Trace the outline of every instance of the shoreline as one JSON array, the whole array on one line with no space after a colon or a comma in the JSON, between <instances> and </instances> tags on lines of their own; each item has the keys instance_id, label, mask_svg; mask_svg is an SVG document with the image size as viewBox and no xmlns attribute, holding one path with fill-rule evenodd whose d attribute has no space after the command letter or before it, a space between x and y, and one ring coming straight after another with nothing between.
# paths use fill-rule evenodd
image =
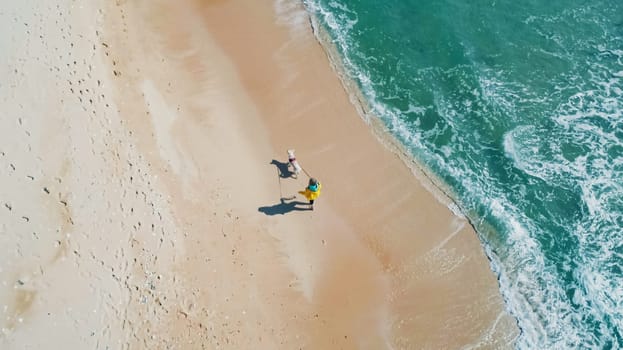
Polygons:
<instances>
[{"instance_id":1,"label":"shoreline","mask_svg":"<svg viewBox=\"0 0 623 350\"><path fill-rule=\"evenodd\" d=\"M331 67L339 79L353 106L362 119L370 128L379 142L391 152L395 154L430 193L441 203L445 205L456 216L467 221L476 235L481 244L481 248L487 259L491 270L497 281L498 289L501 289L499 272L496 272L493 259L487 251L488 249L482 241L483 237L478 233L472 217L463 211L455 199L456 195L450 187L430 170L423 166L399 140L389 131L387 127L371 110L361 90L349 76L347 70L341 62L341 57L336 47L331 42L330 35L316 17L306 8L313 34L326 54ZM505 306L505 312L512 317L516 324L516 331L522 331L515 316ZM499 290L500 296L504 299L503 292Z\"/></svg>"},{"instance_id":2,"label":"shoreline","mask_svg":"<svg viewBox=\"0 0 623 350\"><path fill-rule=\"evenodd\" d=\"M404 165L410 169L414 175L429 192L433 194L438 201L448 206L448 209L458 216L469 220L469 216L462 212L459 206L454 199L455 195L450 187L448 186L431 171L422 165L400 141L389 131L387 127L378 117L373 114L365 98L355 82L349 77L345 67L340 62L340 58L336 48L330 43L329 34L312 14L308 12L313 33L328 58L331 67L340 80L346 93L349 95L349 99L355 109L362 119L371 129L381 144L386 147L403 161Z\"/></svg>"}]
</instances>

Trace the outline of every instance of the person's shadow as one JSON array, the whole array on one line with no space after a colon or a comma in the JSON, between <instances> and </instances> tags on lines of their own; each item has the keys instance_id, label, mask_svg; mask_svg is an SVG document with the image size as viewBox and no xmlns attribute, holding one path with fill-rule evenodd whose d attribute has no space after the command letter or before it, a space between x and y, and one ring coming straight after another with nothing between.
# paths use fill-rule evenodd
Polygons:
<instances>
[{"instance_id":1,"label":"person's shadow","mask_svg":"<svg viewBox=\"0 0 623 350\"><path fill-rule=\"evenodd\" d=\"M296 211L304 211L311 210L308 203L299 201L291 201L296 197L291 197L289 198L280 198L280 203L276 204L272 206L267 206L258 208L258 211L262 212L267 215L271 216L279 214L283 215L289 212ZM305 205L305 208L299 207L299 205Z\"/></svg>"},{"instance_id":2,"label":"person's shadow","mask_svg":"<svg viewBox=\"0 0 623 350\"><path fill-rule=\"evenodd\" d=\"M276 166L279 173L279 177L282 178L287 178L291 177L294 173L289 169L288 164L288 163L281 162L277 160L273 159L270 164L274 164Z\"/></svg>"}]
</instances>

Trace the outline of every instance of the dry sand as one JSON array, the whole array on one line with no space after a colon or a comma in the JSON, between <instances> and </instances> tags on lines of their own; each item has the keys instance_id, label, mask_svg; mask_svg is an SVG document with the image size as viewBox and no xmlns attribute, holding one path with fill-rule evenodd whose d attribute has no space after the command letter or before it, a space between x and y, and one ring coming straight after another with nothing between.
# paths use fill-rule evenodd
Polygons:
<instances>
[{"instance_id":1,"label":"dry sand","mask_svg":"<svg viewBox=\"0 0 623 350\"><path fill-rule=\"evenodd\" d=\"M504 311L497 283L475 234L465 219L454 216L428 183L421 181L356 112L323 50L314 37L306 14L298 1L176 1L148 0L87 2L31 0L7 3L0 11L0 284L0 349L419 349L510 348L517 332L513 319ZM312 213L296 200L280 201L304 188L307 176L284 177L287 148L296 148L300 164L323 183L323 193Z\"/></svg>"}]
</instances>

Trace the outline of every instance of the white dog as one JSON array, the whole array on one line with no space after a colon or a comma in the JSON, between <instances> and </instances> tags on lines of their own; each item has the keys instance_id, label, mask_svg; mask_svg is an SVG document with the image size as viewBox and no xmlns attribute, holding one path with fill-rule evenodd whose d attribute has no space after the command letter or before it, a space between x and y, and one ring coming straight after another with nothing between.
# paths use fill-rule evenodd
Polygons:
<instances>
[{"instance_id":1,"label":"white dog","mask_svg":"<svg viewBox=\"0 0 623 350\"><path fill-rule=\"evenodd\" d=\"M292 149L289 149L291 150L287 150L288 158L289 164L288 162L288 167L292 166L294 175L292 177L297 178L299 173L302 171L302 168L298 162L295 157L294 151L296 150Z\"/></svg>"}]
</instances>

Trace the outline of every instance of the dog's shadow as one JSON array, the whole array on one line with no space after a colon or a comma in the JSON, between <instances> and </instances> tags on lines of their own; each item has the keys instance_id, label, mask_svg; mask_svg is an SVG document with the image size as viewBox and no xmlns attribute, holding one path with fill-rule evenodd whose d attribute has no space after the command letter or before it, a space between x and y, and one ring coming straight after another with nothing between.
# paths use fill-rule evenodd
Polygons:
<instances>
[{"instance_id":1,"label":"dog's shadow","mask_svg":"<svg viewBox=\"0 0 623 350\"><path fill-rule=\"evenodd\" d=\"M306 202L292 201L295 197L289 198L280 198L280 203L276 204L272 206L267 206L258 208L258 211L270 216L281 214L282 215L294 211L307 211L311 209ZM299 205L304 205L308 207L299 207Z\"/></svg>"},{"instance_id":2,"label":"dog's shadow","mask_svg":"<svg viewBox=\"0 0 623 350\"><path fill-rule=\"evenodd\" d=\"M284 178L289 178L293 176L295 174L291 171L290 170L287 162L281 162L277 160L273 159L270 164L274 164L276 166L279 173L279 177Z\"/></svg>"}]
</instances>

